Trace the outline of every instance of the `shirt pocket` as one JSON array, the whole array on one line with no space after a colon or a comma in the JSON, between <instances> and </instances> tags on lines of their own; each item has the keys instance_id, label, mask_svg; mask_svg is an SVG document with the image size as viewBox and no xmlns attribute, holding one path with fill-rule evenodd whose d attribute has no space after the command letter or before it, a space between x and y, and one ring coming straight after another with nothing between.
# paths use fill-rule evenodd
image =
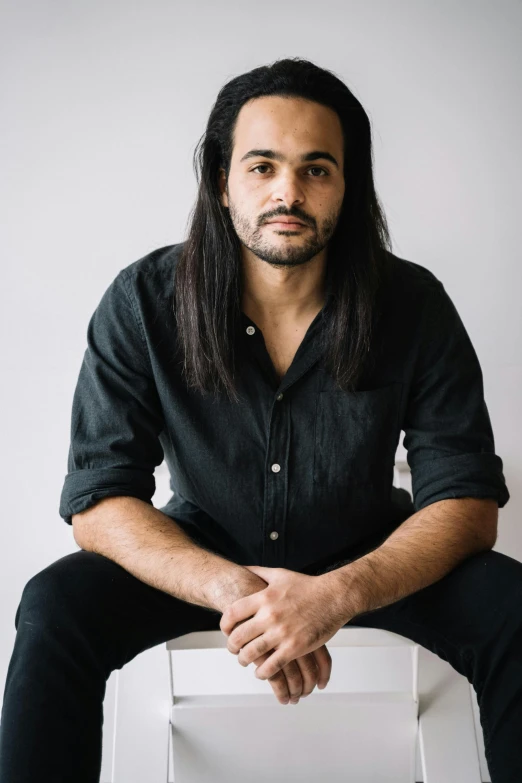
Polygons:
<instances>
[{"instance_id":1,"label":"shirt pocket","mask_svg":"<svg viewBox=\"0 0 522 783\"><path fill-rule=\"evenodd\" d=\"M402 382L394 382L378 388L356 392L326 391L318 393L314 440L314 457L313 482L326 488L365 486L366 491L381 491L392 485L395 457L400 435L400 410L403 386Z\"/></svg>"}]
</instances>

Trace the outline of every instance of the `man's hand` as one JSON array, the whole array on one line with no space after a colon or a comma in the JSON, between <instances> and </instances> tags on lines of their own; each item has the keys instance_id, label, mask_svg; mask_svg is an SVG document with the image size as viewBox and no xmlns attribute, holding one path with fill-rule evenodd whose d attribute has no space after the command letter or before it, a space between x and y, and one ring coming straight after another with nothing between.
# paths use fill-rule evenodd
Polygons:
<instances>
[{"instance_id":1,"label":"man's hand","mask_svg":"<svg viewBox=\"0 0 522 783\"><path fill-rule=\"evenodd\" d=\"M256 677L270 680L292 662L318 650L345 624L356 614L347 615L346 601L341 601L327 575L311 576L281 568L270 568L258 566L246 566L246 568L268 583L265 589L238 599L226 607L220 622L220 628L229 638L227 648L237 656L241 665L246 666L265 655L265 659L256 671Z\"/></svg>"},{"instance_id":2,"label":"man's hand","mask_svg":"<svg viewBox=\"0 0 522 783\"><path fill-rule=\"evenodd\" d=\"M330 680L332 660L328 650L324 644L316 650L289 663L269 681L275 695L280 703L285 704L290 700L294 703L298 702L299 698L309 695L317 684L322 690ZM235 584L234 598L226 601L225 606L230 605L229 601L234 602L243 597L267 588L267 582L243 566L245 577ZM254 665L259 666L269 657L272 651L270 651L253 661ZM220 597L220 603L223 604L223 597Z\"/></svg>"},{"instance_id":3,"label":"man's hand","mask_svg":"<svg viewBox=\"0 0 522 783\"><path fill-rule=\"evenodd\" d=\"M280 671L269 680L271 686L280 703L286 704L289 700L293 703L298 703L299 699L310 694L317 684L319 688L323 689L330 679L332 659L328 650L324 645L311 653L303 656L289 663ZM269 657L273 651L271 651L253 661L257 668Z\"/></svg>"}]
</instances>

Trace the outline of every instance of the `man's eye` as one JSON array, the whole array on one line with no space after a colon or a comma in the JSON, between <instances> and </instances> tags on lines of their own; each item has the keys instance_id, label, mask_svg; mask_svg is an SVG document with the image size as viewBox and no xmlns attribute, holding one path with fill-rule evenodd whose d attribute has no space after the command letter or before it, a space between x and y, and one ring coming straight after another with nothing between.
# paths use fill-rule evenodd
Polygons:
<instances>
[{"instance_id":1,"label":"man's eye","mask_svg":"<svg viewBox=\"0 0 522 783\"><path fill-rule=\"evenodd\" d=\"M321 172L322 174L327 176L328 175L328 171L321 167L313 166L314 167L309 167L308 171L312 171L313 170ZM259 164L250 171L256 171L256 169L265 168L269 168L271 167L266 164ZM317 178L314 174L312 178ZM264 172L260 172L261 174Z\"/></svg>"}]
</instances>

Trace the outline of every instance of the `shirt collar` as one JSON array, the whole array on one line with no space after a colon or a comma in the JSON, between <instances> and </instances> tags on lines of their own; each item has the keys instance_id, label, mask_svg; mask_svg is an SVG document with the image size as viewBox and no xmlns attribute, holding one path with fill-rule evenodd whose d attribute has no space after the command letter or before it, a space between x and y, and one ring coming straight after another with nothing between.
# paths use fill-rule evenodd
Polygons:
<instances>
[{"instance_id":1,"label":"shirt collar","mask_svg":"<svg viewBox=\"0 0 522 783\"><path fill-rule=\"evenodd\" d=\"M329 310L334 299L335 295L331 281L327 280L325 286L325 302L322 311ZM251 322L247 315L241 310L240 313L242 319L248 321L249 323Z\"/></svg>"}]
</instances>

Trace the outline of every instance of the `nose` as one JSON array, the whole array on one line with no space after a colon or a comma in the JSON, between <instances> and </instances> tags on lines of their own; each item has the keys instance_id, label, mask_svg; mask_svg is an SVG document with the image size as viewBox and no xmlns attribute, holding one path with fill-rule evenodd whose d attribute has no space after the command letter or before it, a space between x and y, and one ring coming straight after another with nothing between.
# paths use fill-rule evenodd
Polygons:
<instances>
[{"instance_id":1,"label":"nose","mask_svg":"<svg viewBox=\"0 0 522 783\"><path fill-rule=\"evenodd\" d=\"M279 205L284 204L288 209L297 204L302 204L304 200L304 195L302 187L297 177L291 173L287 174L281 174L274 182L274 187L271 199Z\"/></svg>"}]
</instances>

